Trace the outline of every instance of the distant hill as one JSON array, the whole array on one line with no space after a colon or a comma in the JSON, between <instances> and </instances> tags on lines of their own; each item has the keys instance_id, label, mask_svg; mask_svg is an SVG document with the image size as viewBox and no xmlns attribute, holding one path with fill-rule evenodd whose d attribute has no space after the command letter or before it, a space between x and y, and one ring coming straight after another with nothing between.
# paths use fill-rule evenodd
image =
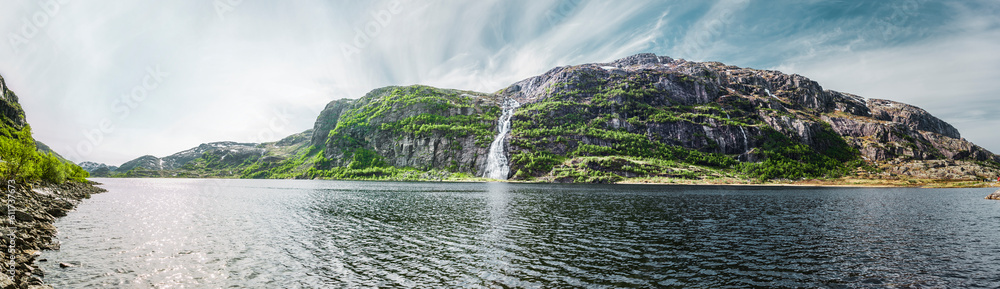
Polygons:
<instances>
[{"instance_id":1,"label":"distant hill","mask_svg":"<svg viewBox=\"0 0 1000 289\"><path fill-rule=\"evenodd\" d=\"M116 168L108 167L110 176L133 177L239 177L243 167L259 162L272 162L283 161L303 149L311 137L312 129L305 132L290 136L278 142L257 144L256 143L220 142L208 143L161 158L150 155L143 156L129 161Z\"/></svg>"},{"instance_id":2,"label":"distant hill","mask_svg":"<svg viewBox=\"0 0 1000 289\"><path fill-rule=\"evenodd\" d=\"M102 163L98 163L86 161L77 164L82 168L88 172L94 177L106 177L111 176L109 175L119 167L115 166L110 166Z\"/></svg>"}]
</instances>

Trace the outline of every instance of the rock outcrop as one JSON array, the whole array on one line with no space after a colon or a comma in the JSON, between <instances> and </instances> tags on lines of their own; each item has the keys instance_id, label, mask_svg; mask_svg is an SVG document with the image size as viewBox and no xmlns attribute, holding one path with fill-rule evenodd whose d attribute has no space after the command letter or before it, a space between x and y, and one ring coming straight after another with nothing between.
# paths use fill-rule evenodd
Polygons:
<instances>
[{"instance_id":1,"label":"rock outcrop","mask_svg":"<svg viewBox=\"0 0 1000 289\"><path fill-rule=\"evenodd\" d=\"M24 116L24 112L18 101L18 97L13 91L9 90L2 76L0 76L0 119L2 119L3 124L11 127L20 128L24 126L27 123Z\"/></svg>"},{"instance_id":2,"label":"rock outcrop","mask_svg":"<svg viewBox=\"0 0 1000 289\"><path fill-rule=\"evenodd\" d=\"M1000 200L1000 190L997 191L987 196L986 195L986 199L995 200Z\"/></svg>"}]
</instances>

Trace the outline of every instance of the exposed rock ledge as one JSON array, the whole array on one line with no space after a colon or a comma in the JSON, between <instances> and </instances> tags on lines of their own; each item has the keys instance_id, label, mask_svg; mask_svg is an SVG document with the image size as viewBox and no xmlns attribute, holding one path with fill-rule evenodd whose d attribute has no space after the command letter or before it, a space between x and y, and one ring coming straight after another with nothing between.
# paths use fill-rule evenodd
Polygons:
<instances>
[{"instance_id":1,"label":"exposed rock ledge","mask_svg":"<svg viewBox=\"0 0 1000 289\"><path fill-rule=\"evenodd\" d=\"M12 281L7 270L11 256L9 252L11 229L7 220L8 212L7 200L8 194L6 183L0 183L0 198L3 202L0 206L0 213L3 217L3 231L0 240L0 263L3 269L0 275L0 288L4 289L13 288L52 288L43 284L41 279L45 274L33 265L42 250L54 250L59 248L59 243L52 240L56 233L56 229L53 225L56 218L64 216L84 199L89 198L91 194L107 191L93 185L98 183L78 183L68 182L60 185L40 185L36 184L32 186L16 185L11 195L12 199L16 227L13 232L15 237L13 258L15 263L15 274Z\"/></svg>"},{"instance_id":2,"label":"exposed rock ledge","mask_svg":"<svg viewBox=\"0 0 1000 289\"><path fill-rule=\"evenodd\" d=\"M1000 190L998 190L990 195L986 196L986 199L996 200L1000 200Z\"/></svg>"}]
</instances>

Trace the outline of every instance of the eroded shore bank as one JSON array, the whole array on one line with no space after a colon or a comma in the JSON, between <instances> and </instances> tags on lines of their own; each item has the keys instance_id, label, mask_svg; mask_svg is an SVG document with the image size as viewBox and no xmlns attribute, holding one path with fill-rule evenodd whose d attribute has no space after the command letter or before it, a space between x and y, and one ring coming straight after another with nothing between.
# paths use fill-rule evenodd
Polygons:
<instances>
[{"instance_id":1,"label":"eroded shore bank","mask_svg":"<svg viewBox=\"0 0 1000 289\"><path fill-rule=\"evenodd\" d=\"M53 224L56 218L65 216L67 212L72 210L84 199L89 198L91 194L106 192L103 188L96 187L99 183L91 182L87 183L68 182L61 184L41 184L37 183L28 185L18 184L0 186L4 192L0 196L4 203L0 207L0 212L4 217L3 235L0 239L0 268L0 288L51 288L44 285L41 279L45 274L33 263L47 260L38 259L42 250L59 248L59 242L52 240L57 231Z\"/></svg>"}]
</instances>

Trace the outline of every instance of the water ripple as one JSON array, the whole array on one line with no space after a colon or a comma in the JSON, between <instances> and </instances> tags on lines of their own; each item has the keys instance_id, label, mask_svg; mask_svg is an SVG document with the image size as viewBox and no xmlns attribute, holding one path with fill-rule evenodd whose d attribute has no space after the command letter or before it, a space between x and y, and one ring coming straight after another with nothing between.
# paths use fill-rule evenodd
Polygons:
<instances>
[{"instance_id":1,"label":"water ripple","mask_svg":"<svg viewBox=\"0 0 1000 289\"><path fill-rule=\"evenodd\" d=\"M40 263L48 282L57 287L265 287L294 288L367 287L779 287L900 287L1000 288L1000 242L1000 203L981 200L986 190L829 189L648 186L582 186L576 185L405 183L258 180L103 179L110 192L97 195L57 222L63 250L43 253L49 261ZM75 262L82 266L59 269L58 262Z\"/></svg>"}]
</instances>

